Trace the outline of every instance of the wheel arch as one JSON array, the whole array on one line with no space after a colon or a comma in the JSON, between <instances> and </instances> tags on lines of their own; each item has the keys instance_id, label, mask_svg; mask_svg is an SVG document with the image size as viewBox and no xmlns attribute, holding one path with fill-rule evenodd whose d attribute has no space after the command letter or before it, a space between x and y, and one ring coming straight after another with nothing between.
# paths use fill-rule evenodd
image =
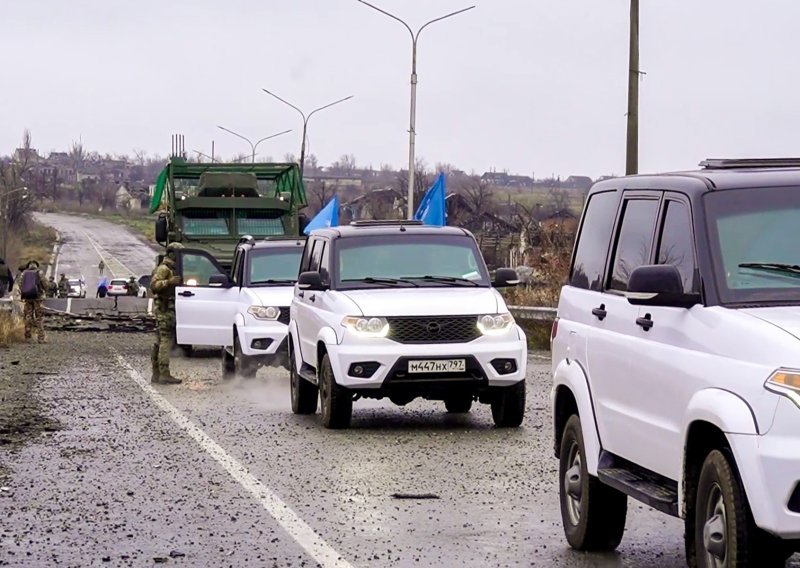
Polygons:
<instances>
[{"instance_id":1,"label":"wheel arch","mask_svg":"<svg viewBox=\"0 0 800 568\"><path fill-rule=\"evenodd\" d=\"M555 451L557 458L560 452L560 445L566 423L571 415L576 414L580 417L586 453L585 457L588 471L591 475L597 475L599 457L602 447L596 423L590 386L584 370L580 364L573 360L569 362L565 359L558 364L554 371L554 381L552 395L552 401Z\"/></svg>"}]
</instances>

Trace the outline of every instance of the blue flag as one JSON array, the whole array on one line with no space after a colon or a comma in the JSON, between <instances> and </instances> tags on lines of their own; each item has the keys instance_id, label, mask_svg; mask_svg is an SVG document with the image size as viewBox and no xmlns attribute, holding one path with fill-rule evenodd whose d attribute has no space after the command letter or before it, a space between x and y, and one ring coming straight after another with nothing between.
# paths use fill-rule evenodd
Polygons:
<instances>
[{"instance_id":1,"label":"blue flag","mask_svg":"<svg viewBox=\"0 0 800 568\"><path fill-rule=\"evenodd\" d=\"M421 220L425 225L446 226L446 206L445 173L441 172L436 181L426 193L421 201L417 210L414 216L414 220Z\"/></svg>"},{"instance_id":2,"label":"blue flag","mask_svg":"<svg viewBox=\"0 0 800 568\"><path fill-rule=\"evenodd\" d=\"M308 224L304 230L304 234L308 235L312 230L329 227L334 227L338 225L338 219L339 205L338 196L336 194L318 213Z\"/></svg>"}]
</instances>

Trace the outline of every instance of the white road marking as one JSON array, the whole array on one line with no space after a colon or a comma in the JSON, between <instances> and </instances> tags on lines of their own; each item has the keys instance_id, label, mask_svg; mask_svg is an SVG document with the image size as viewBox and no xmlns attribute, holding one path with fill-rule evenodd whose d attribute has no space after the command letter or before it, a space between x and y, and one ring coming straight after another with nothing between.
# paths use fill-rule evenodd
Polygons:
<instances>
[{"instance_id":1,"label":"white road marking","mask_svg":"<svg viewBox=\"0 0 800 568\"><path fill-rule=\"evenodd\" d=\"M272 518L316 561L324 568L353 568L350 564L274 493L248 471L246 467L228 453L218 444L169 402L140 375L119 353L112 349L118 362L126 371L130 377L150 398L166 414L193 439L245 489L258 501Z\"/></svg>"},{"instance_id":2,"label":"white road marking","mask_svg":"<svg viewBox=\"0 0 800 568\"><path fill-rule=\"evenodd\" d=\"M100 250L100 248L93 239L89 236L85 230L81 230L84 236L89 242L95 250L111 273L112 277L116 277L115 273L109 264Z\"/></svg>"}]
</instances>

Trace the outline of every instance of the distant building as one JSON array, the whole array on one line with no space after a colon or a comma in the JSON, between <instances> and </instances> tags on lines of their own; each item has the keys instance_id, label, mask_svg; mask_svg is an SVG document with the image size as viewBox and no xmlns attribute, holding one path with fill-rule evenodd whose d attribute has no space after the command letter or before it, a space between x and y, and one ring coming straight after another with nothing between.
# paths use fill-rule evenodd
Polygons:
<instances>
[{"instance_id":1,"label":"distant building","mask_svg":"<svg viewBox=\"0 0 800 568\"><path fill-rule=\"evenodd\" d=\"M582 190L588 190L592 186L593 180L587 176L573 175L566 178L564 182L564 186L571 188Z\"/></svg>"}]
</instances>

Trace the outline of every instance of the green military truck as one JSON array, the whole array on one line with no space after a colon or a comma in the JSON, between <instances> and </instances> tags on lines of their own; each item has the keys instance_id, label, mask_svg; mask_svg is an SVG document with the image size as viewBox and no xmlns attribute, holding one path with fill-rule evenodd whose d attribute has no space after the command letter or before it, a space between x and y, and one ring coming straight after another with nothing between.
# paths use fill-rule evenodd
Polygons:
<instances>
[{"instance_id":1,"label":"green military truck","mask_svg":"<svg viewBox=\"0 0 800 568\"><path fill-rule=\"evenodd\" d=\"M193 249L205 250L225 268L230 269L234 250L242 235L250 235L258 239L274 237L300 236L309 219L300 211L308 204L298 164L289 163L259 163L245 164L223 163L191 163L173 156L159 175L151 203L150 213L159 212L155 228L155 240L164 246L175 241Z\"/></svg>"}]
</instances>

